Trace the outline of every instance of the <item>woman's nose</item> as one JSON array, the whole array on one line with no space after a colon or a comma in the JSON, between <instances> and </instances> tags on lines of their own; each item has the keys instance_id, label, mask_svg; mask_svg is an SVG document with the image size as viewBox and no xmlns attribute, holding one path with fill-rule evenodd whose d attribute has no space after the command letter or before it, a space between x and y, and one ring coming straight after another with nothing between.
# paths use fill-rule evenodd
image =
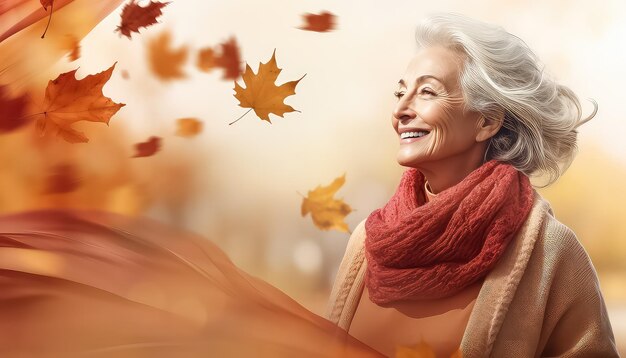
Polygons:
<instances>
[{"instance_id":1,"label":"woman's nose","mask_svg":"<svg viewBox=\"0 0 626 358\"><path fill-rule=\"evenodd\" d=\"M411 109L409 105L412 102L406 97L409 97L405 94L398 102L393 110L393 114L396 119L401 120L405 120L412 119L416 117L416 112L412 109Z\"/></svg>"}]
</instances>

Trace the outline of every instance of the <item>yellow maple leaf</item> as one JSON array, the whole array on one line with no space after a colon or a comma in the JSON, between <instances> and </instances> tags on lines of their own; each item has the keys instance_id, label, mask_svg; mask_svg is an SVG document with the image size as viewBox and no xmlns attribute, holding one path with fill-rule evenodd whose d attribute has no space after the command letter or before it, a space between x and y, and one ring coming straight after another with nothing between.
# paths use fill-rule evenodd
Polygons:
<instances>
[{"instance_id":1,"label":"yellow maple leaf","mask_svg":"<svg viewBox=\"0 0 626 358\"><path fill-rule=\"evenodd\" d=\"M270 112L284 118L283 114L289 112L300 112L289 105L284 104L284 99L289 96L295 94L295 88L298 83L306 74L297 80L287 82L279 86L275 86L275 82L282 69L278 68L275 57L275 49L272 56L266 64L260 63L258 73L256 75L247 63L245 71L242 76L246 88L241 87L235 80L235 92L234 96L239 100L241 107L253 109L258 117L271 123L269 116ZM237 122L238 119L231 123Z\"/></svg>"},{"instance_id":2,"label":"yellow maple leaf","mask_svg":"<svg viewBox=\"0 0 626 358\"><path fill-rule=\"evenodd\" d=\"M75 77L76 70L61 74L54 80L49 81L45 94L43 109L44 117L37 120L36 124L41 133L53 132L61 136L69 143L88 142L88 138L82 133L70 127L76 122L81 121L102 122L108 125L111 117L126 104L113 102L110 98L104 96L101 90L110 78L116 63L114 63L109 69L93 75L89 75L79 81Z\"/></svg>"},{"instance_id":3,"label":"yellow maple leaf","mask_svg":"<svg viewBox=\"0 0 626 358\"><path fill-rule=\"evenodd\" d=\"M301 207L301 214L303 217L310 213L314 223L317 227L323 230L337 229L344 232L349 232L348 226L343 220L353 209L341 199L334 199L333 197L338 189L345 183L345 174L337 178L329 186L318 186L313 190L308 192L308 196L303 199Z\"/></svg>"},{"instance_id":4,"label":"yellow maple leaf","mask_svg":"<svg viewBox=\"0 0 626 358\"><path fill-rule=\"evenodd\" d=\"M198 135L202 130L202 122L195 118L181 118L177 120L177 130L176 135L184 137L192 137Z\"/></svg>"}]
</instances>

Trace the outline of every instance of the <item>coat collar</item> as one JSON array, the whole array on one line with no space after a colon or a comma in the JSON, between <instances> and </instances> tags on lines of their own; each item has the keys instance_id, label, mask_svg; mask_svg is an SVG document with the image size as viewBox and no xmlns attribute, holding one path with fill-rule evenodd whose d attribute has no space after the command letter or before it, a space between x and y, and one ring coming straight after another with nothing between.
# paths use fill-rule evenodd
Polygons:
<instances>
[{"instance_id":1,"label":"coat collar","mask_svg":"<svg viewBox=\"0 0 626 358\"><path fill-rule=\"evenodd\" d=\"M525 270L537 239L543 232L546 214L554 215L549 202L542 198L538 192L534 189L534 203L528 218L518 232L495 267L486 276L473 308L461 342L461 350L465 356L471 357L478 356L489 356L498 333L502 325L504 318Z\"/></svg>"}]
</instances>

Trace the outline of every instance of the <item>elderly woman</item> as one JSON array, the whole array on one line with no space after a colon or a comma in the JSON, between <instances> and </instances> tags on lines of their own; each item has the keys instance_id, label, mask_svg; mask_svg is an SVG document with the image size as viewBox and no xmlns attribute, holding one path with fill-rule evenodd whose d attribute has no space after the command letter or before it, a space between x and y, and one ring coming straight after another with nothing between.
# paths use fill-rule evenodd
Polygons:
<instances>
[{"instance_id":1,"label":"elderly woman","mask_svg":"<svg viewBox=\"0 0 626 358\"><path fill-rule=\"evenodd\" d=\"M596 115L597 104L591 116L582 119L580 101L572 91L547 76L533 53L522 40L501 28L454 14L438 14L423 21L416 30L418 49L399 82L398 99L390 121L399 141L398 161L406 170L393 197L381 208L371 213L352 233L329 300L327 318L357 338L390 357L398 346L412 346L424 341L442 358L460 350L464 357L526 357L549 356L612 357L618 355L595 269L573 231L555 218L549 203L534 190L528 178L533 173L549 173L549 184L555 181L571 163L576 147L577 127Z\"/></svg>"}]
</instances>

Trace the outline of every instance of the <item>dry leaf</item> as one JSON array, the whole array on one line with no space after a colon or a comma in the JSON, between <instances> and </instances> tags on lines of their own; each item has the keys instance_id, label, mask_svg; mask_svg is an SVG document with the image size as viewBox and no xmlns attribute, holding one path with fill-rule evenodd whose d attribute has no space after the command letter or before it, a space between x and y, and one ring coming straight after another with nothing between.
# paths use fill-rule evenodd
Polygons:
<instances>
[{"instance_id":1,"label":"dry leaf","mask_svg":"<svg viewBox=\"0 0 626 358\"><path fill-rule=\"evenodd\" d=\"M76 70L61 74L55 80L49 81L45 94L43 113L44 117L37 120L37 126L42 134L53 132L61 136L69 143L88 142L88 138L81 132L77 131L70 126L74 123L80 121L102 122L108 124L111 117L126 104L113 102L110 98L104 96L101 90L110 78L116 63L108 69L95 75L89 75L79 81L75 77Z\"/></svg>"},{"instance_id":2,"label":"dry leaf","mask_svg":"<svg viewBox=\"0 0 626 358\"><path fill-rule=\"evenodd\" d=\"M80 56L80 43L77 37L73 35L69 34L67 34L63 42L62 46L65 50L69 51L68 58L69 56L70 61L74 61L78 59Z\"/></svg>"},{"instance_id":3,"label":"dry leaf","mask_svg":"<svg viewBox=\"0 0 626 358\"><path fill-rule=\"evenodd\" d=\"M417 344L411 347L401 346L396 346L395 358L436 358L435 352L433 350L427 343L422 340Z\"/></svg>"},{"instance_id":4,"label":"dry leaf","mask_svg":"<svg viewBox=\"0 0 626 358\"><path fill-rule=\"evenodd\" d=\"M216 56L215 52L212 47L208 47L199 50L197 64L198 69L205 72L209 72L217 66Z\"/></svg>"},{"instance_id":5,"label":"dry leaf","mask_svg":"<svg viewBox=\"0 0 626 358\"><path fill-rule=\"evenodd\" d=\"M217 65L224 69L223 79L236 80L240 76L241 72L241 61L239 48L237 44L236 40L233 36L232 38L225 42L220 44L221 50L221 55L217 59Z\"/></svg>"},{"instance_id":6,"label":"dry leaf","mask_svg":"<svg viewBox=\"0 0 626 358\"><path fill-rule=\"evenodd\" d=\"M198 135L202 130L202 122L195 118L181 118L177 120L177 130L176 135L186 137L192 137Z\"/></svg>"},{"instance_id":7,"label":"dry leaf","mask_svg":"<svg viewBox=\"0 0 626 358\"><path fill-rule=\"evenodd\" d=\"M52 6L54 0L40 0L40 3L47 12L47 6Z\"/></svg>"},{"instance_id":8,"label":"dry leaf","mask_svg":"<svg viewBox=\"0 0 626 358\"><path fill-rule=\"evenodd\" d=\"M345 232L349 232L348 225L342 220L353 210L341 199L334 199L333 197L338 189L345 183L345 174L337 178L329 185L325 187L319 186L315 189L308 192L308 196L303 199L301 207L301 214L303 217L310 212L314 223L317 227L324 230L336 229Z\"/></svg>"},{"instance_id":9,"label":"dry leaf","mask_svg":"<svg viewBox=\"0 0 626 358\"><path fill-rule=\"evenodd\" d=\"M220 45L220 50L216 51L211 48L205 48L200 50L197 64L198 68L203 71L208 72L217 67L224 69L223 79L230 80L235 80L241 75L241 61L239 48L237 44L236 39L233 37Z\"/></svg>"},{"instance_id":10,"label":"dry leaf","mask_svg":"<svg viewBox=\"0 0 626 358\"><path fill-rule=\"evenodd\" d=\"M280 86L276 86L275 82L282 69L277 67L274 50L272 57L266 64L260 63L259 66L258 74L254 74L248 63L242 77L246 86L245 90L235 81L235 96L240 102L239 106L253 109L258 117L271 123L269 116L270 112L283 118L283 113L297 111L290 106L283 103L284 99L289 96L295 94L295 88L298 83L303 77L295 81L286 82Z\"/></svg>"},{"instance_id":11,"label":"dry leaf","mask_svg":"<svg viewBox=\"0 0 626 358\"><path fill-rule=\"evenodd\" d=\"M46 186L44 190L44 194L55 194L66 193L74 191L81 186L81 181L78 176L76 167L70 164L60 164L53 167L51 173L46 178Z\"/></svg>"},{"instance_id":12,"label":"dry leaf","mask_svg":"<svg viewBox=\"0 0 626 358\"><path fill-rule=\"evenodd\" d=\"M0 84L0 134L11 132L21 127L28 122L29 117L25 116L25 112L28 102L28 98L26 94L23 94L13 98L8 97L8 88Z\"/></svg>"},{"instance_id":13,"label":"dry leaf","mask_svg":"<svg viewBox=\"0 0 626 358\"><path fill-rule=\"evenodd\" d=\"M136 154L132 157L146 157L154 155L161 147L161 137L151 136L147 141L135 144Z\"/></svg>"},{"instance_id":14,"label":"dry leaf","mask_svg":"<svg viewBox=\"0 0 626 358\"><path fill-rule=\"evenodd\" d=\"M161 9L170 3L170 2L163 3L150 1L148 5L144 7L138 5L135 0L132 0L126 4L121 13L121 24L115 29L123 35L131 39L131 32L139 33L139 28L149 26L157 23L156 18L162 15Z\"/></svg>"},{"instance_id":15,"label":"dry leaf","mask_svg":"<svg viewBox=\"0 0 626 358\"><path fill-rule=\"evenodd\" d=\"M171 35L168 31L164 31L156 38L151 40L148 46L148 58L150 67L153 73L161 80L169 80L186 77L185 73L181 70L187 58L188 50L186 46L183 46L175 50L171 48Z\"/></svg>"},{"instance_id":16,"label":"dry leaf","mask_svg":"<svg viewBox=\"0 0 626 358\"><path fill-rule=\"evenodd\" d=\"M49 5L51 7L50 12L48 22L45 29L43 34L42 34L41 38L45 38L44 37L49 27L51 20L53 9L54 0L40 0L40 3L43 7L46 12Z\"/></svg>"},{"instance_id":17,"label":"dry leaf","mask_svg":"<svg viewBox=\"0 0 626 358\"><path fill-rule=\"evenodd\" d=\"M300 29L304 30L320 32L327 32L335 29L336 25L336 16L331 13L327 11L324 11L319 14L314 14L308 13L303 16L306 23L303 27L300 27Z\"/></svg>"}]
</instances>

